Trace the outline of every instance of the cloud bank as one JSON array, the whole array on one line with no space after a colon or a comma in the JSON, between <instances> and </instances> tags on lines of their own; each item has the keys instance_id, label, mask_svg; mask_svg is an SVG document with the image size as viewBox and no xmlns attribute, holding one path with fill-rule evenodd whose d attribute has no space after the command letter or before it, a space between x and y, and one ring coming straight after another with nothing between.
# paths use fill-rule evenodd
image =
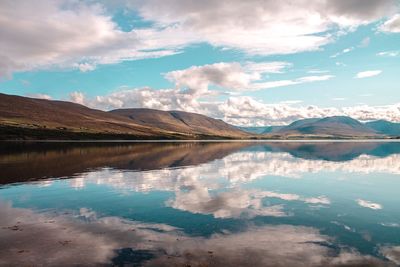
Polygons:
<instances>
[{"instance_id":1,"label":"cloud bank","mask_svg":"<svg viewBox=\"0 0 400 267\"><path fill-rule=\"evenodd\" d=\"M74 68L84 72L92 70L99 64L111 64L126 60L166 56L178 53L185 47L198 43L207 43L218 48L238 50L248 54L268 55L287 54L318 50L338 37L360 26L375 22L389 16L392 16L380 26L381 31L399 32L399 18L397 0L369 0L327 1L329 0L299 1L284 0L279 2L273 1L207 0L203 2L175 0L122 0L117 2L101 1L97 3L90 1L58 0L39 0L35 1L5 0L0 2L0 34L2 38L0 45L0 76L10 76L13 72L49 68ZM118 6L128 14L138 14L141 19L148 22L149 26L138 26L124 31L113 19L113 13Z\"/></svg>"}]
</instances>

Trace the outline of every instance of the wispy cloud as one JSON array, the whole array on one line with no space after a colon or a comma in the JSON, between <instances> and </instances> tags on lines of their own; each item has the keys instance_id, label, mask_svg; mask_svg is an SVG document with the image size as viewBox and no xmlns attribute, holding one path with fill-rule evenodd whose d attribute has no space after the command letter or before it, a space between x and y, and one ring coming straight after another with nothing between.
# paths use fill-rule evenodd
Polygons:
<instances>
[{"instance_id":1,"label":"wispy cloud","mask_svg":"<svg viewBox=\"0 0 400 267\"><path fill-rule=\"evenodd\" d=\"M394 50L392 51L383 51L376 54L377 56L392 57L396 57L400 55L400 51L398 50Z\"/></svg>"},{"instance_id":2,"label":"wispy cloud","mask_svg":"<svg viewBox=\"0 0 400 267\"><path fill-rule=\"evenodd\" d=\"M348 47L350 48L346 48L339 52L329 57L334 58L335 58L341 55L346 54L354 50L356 48L352 47Z\"/></svg>"},{"instance_id":3,"label":"wispy cloud","mask_svg":"<svg viewBox=\"0 0 400 267\"><path fill-rule=\"evenodd\" d=\"M373 77L381 74L382 72L382 70L371 70L367 71L363 71L356 74L355 78L360 79L364 78Z\"/></svg>"}]
</instances>

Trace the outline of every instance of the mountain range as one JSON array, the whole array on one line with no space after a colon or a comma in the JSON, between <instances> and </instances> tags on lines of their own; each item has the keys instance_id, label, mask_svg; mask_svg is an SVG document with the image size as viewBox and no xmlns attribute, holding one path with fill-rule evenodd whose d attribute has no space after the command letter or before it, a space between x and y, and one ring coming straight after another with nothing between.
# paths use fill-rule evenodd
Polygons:
<instances>
[{"instance_id":1,"label":"mountain range","mask_svg":"<svg viewBox=\"0 0 400 267\"><path fill-rule=\"evenodd\" d=\"M285 126L247 127L237 127L216 119L199 114L180 111L165 111L141 108L119 109L108 111L102 111L71 102L40 99L19 96L0 94L0 140L11 140L20 139L24 140L49 139L54 140L61 139L129 139L134 140L167 139L273 139L342 138L346 139L359 138L391 138L400 136L400 124L381 120L366 123L362 123L350 117L340 116L299 120Z\"/></svg>"}]
</instances>

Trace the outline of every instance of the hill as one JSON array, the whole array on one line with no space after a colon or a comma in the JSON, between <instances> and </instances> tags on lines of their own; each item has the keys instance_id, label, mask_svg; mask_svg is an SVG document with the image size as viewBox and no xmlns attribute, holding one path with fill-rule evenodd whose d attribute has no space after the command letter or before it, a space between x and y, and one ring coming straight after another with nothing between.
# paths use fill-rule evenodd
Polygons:
<instances>
[{"instance_id":1,"label":"hill","mask_svg":"<svg viewBox=\"0 0 400 267\"><path fill-rule=\"evenodd\" d=\"M332 116L334 117L318 118L314 118L295 121L287 126L281 128L275 132L268 135L274 135L284 137L312 137L316 136L329 138L333 137L338 138L350 138L354 137L361 138L372 138L381 136L381 134L355 119L344 116Z\"/></svg>"},{"instance_id":2,"label":"hill","mask_svg":"<svg viewBox=\"0 0 400 267\"><path fill-rule=\"evenodd\" d=\"M155 113L159 115L160 111L153 110L139 111L143 120L136 120L118 113L118 111L108 112L89 108L85 106L70 102L39 99L2 94L0 94L0 139L122 139L190 139L213 138L239 138L247 136L247 134L221 121L209 118L205 116L190 113L178 112L180 117L184 119L187 123L197 123L191 132L186 129L191 125L182 128L163 127L168 123L164 124L159 120L153 118ZM204 124L201 128L198 124Z\"/></svg>"},{"instance_id":3,"label":"hill","mask_svg":"<svg viewBox=\"0 0 400 267\"><path fill-rule=\"evenodd\" d=\"M400 136L400 123L395 123L384 120L376 120L378 121L373 121L365 123L365 125L379 133L391 136Z\"/></svg>"},{"instance_id":4,"label":"hill","mask_svg":"<svg viewBox=\"0 0 400 267\"><path fill-rule=\"evenodd\" d=\"M178 132L191 135L230 136L245 137L249 135L233 126L226 123L221 120L214 119L200 114L178 111L165 111L149 109L142 109L134 108L132 109L119 109L110 111L111 114L122 116L129 119L135 123L150 127L157 127L167 131Z\"/></svg>"}]
</instances>

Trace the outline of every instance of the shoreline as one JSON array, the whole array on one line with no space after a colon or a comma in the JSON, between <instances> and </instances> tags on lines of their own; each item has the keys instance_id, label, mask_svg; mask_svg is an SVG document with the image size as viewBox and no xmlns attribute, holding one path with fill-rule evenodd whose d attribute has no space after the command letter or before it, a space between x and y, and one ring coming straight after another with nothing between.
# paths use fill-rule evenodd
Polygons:
<instances>
[{"instance_id":1,"label":"shoreline","mask_svg":"<svg viewBox=\"0 0 400 267\"><path fill-rule=\"evenodd\" d=\"M182 140L178 139L160 140L156 139L152 140L121 140L117 139L103 140L65 140L59 139L61 140L0 140L0 144L2 142L13 143L11 142L20 143L28 142L47 143L192 143L196 142L211 143L234 142L253 143L344 143L349 142L368 143L381 142L383 143L400 142L400 139L289 139L242 139L200 139Z\"/></svg>"}]
</instances>

